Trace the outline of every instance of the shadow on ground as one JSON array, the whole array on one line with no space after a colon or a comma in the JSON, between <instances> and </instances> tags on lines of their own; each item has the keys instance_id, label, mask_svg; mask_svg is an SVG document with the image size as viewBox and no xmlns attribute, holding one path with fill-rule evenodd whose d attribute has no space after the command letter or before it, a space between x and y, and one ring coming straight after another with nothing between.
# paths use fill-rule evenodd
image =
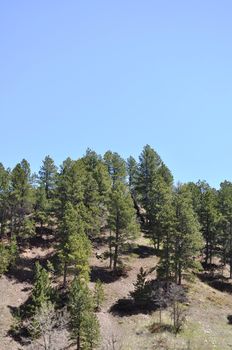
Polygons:
<instances>
[{"instance_id":1,"label":"shadow on ground","mask_svg":"<svg viewBox=\"0 0 232 350\"><path fill-rule=\"evenodd\" d=\"M206 273L199 273L198 276L201 281L208 284L210 286L222 292L226 292L230 294L232 294L232 284L227 280L229 279L219 274L210 273L204 272Z\"/></svg>"},{"instance_id":2,"label":"shadow on ground","mask_svg":"<svg viewBox=\"0 0 232 350\"><path fill-rule=\"evenodd\" d=\"M157 308L154 304L152 305L151 303L150 308L142 308L137 306L132 298L124 298L117 300L117 301L114 305L113 304L109 311L115 316L123 317L126 316L130 316L140 314L148 314L156 310Z\"/></svg>"},{"instance_id":3,"label":"shadow on ground","mask_svg":"<svg viewBox=\"0 0 232 350\"><path fill-rule=\"evenodd\" d=\"M47 265L48 260L52 262L55 258L55 256L50 253L49 253L42 257L40 257L36 256L32 258L28 257L23 257L21 256L18 260L16 266L10 269L6 274L7 278L14 278L17 282L22 283L32 283L34 276L35 268L35 264L37 261L44 267L48 266Z\"/></svg>"},{"instance_id":4,"label":"shadow on ground","mask_svg":"<svg viewBox=\"0 0 232 350\"><path fill-rule=\"evenodd\" d=\"M32 283L34 277L35 265L37 261L44 267L47 265L48 259L52 264L57 260L57 256L53 252L49 252L42 257L37 255L35 250L34 255L30 254L27 256L26 252L31 250L35 248L39 248L43 251L45 251L51 247L54 238L51 234L51 231L47 229L44 232L44 228L42 232L38 231L42 234L31 238L29 241L29 244L25 245L21 242L20 245L20 256L17 261L16 266L11 268L6 274L8 278L14 278L17 282L24 283Z\"/></svg>"},{"instance_id":5,"label":"shadow on ground","mask_svg":"<svg viewBox=\"0 0 232 350\"><path fill-rule=\"evenodd\" d=\"M184 286L180 286L171 281L168 285L165 281L155 279L157 280L153 280L147 281L142 290L141 288L133 291L129 293L129 296L118 300L115 304L111 306L109 312L120 317L133 315L140 314L149 314L157 310L164 309L173 304L174 302L185 303L188 301L187 296L187 291Z\"/></svg>"},{"instance_id":6,"label":"shadow on ground","mask_svg":"<svg viewBox=\"0 0 232 350\"><path fill-rule=\"evenodd\" d=\"M98 280L99 280L103 283L107 283L106 284L114 282L123 277L124 278L126 278L128 275L126 270L124 268L123 270L119 269L115 271L113 271L107 268L103 267L96 266L92 266L90 274L90 278L91 282L95 282Z\"/></svg>"},{"instance_id":7,"label":"shadow on ground","mask_svg":"<svg viewBox=\"0 0 232 350\"><path fill-rule=\"evenodd\" d=\"M151 256L159 256L160 254L161 253L154 248L154 247L143 245L138 245L128 244L126 247L126 244L122 253L125 255L132 254L136 254L138 258L145 259L143 258L147 258Z\"/></svg>"}]
</instances>

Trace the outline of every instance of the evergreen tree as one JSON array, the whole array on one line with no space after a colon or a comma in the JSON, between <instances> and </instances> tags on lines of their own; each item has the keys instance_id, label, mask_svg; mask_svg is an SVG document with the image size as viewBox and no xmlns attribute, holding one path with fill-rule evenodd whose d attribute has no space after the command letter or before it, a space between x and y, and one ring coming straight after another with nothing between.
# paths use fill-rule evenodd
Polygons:
<instances>
[{"instance_id":1,"label":"evergreen tree","mask_svg":"<svg viewBox=\"0 0 232 350\"><path fill-rule=\"evenodd\" d=\"M8 169L7 171L2 164L1 162L0 165L0 233L2 237L5 232L6 226L7 226L7 222L10 217L9 196L10 177L10 173Z\"/></svg>"},{"instance_id":2,"label":"evergreen tree","mask_svg":"<svg viewBox=\"0 0 232 350\"><path fill-rule=\"evenodd\" d=\"M101 159L96 166L93 172L93 176L96 181L98 185L98 190L100 198L102 203L105 204L105 203L107 199L111 184L111 180L108 172L107 167Z\"/></svg>"},{"instance_id":3,"label":"evergreen tree","mask_svg":"<svg viewBox=\"0 0 232 350\"><path fill-rule=\"evenodd\" d=\"M18 234L19 237L24 240L27 240L32 237L35 236L35 223L33 219L34 218L26 217L25 217L22 222L20 228L20 230Z\"/></svg>"},{"instance_id":4,"label":"evergreen tree","mask_svg":"<svg viewBox=\"0 0 232 350\"><path fill-rule=\"evenodd\" d=\"M0 242L0 276L5 273L8 269L9 265L9 251L4 243Z\"/></svg>"},{"instance_id":5,"label":"evergreen tree","mask_svg":"<svg viewBox=\"0 0 232 350\"><path fill-rule=\"evenodd\" d=\"M51 284L48 272L40 265L38 261L37 261L35 265L35 280L33 288L31 297L32 301L31 308L31 313L34 314L37 310L41 308L45 305L47 305L51 302L51 298L52 292Z\"/></svg>"},{"instance_id":6,"label":"evergreen tree","mask_svg":"<svg viewBox=\"0 0 232 350\"><path fill-rule=\"evenodd\" d=\"M139 195L140 201L145 210L147 211L149 207L150 203L150 192L158 170L161 166L162 162L158 154L148 145L146 145L143 150L139 158L139 162L138 166L136 190Z\"/></svg>"},{"instance_id":7,"label":"evergreen tree","mask_svg":"<svg viewBox=\"0 0 232 350\"><path fill-rule=\"evenodd\" d=\"M9 244L8 244L1 242L0 243L0 276L6 272L7 272L8 269L15 266L18 256L18 247L17 242L15 237L14 236Z\"/></svg>"},{"instance_id":8,"label":"evergreen tree","mask_svg":"<svg viewBox=\"0 0 232 350\"><path fill-rule=\"evenodd\" d=\"M136 217L132 199L127 186L120 182L116 182L114 186L110 195L109 206L109 214L108 223L110 230L114 233L113 242L114 249L113 258L113 267L115 271L118 263L118 260L122 246L131 239L135 237L138 233L138 225L136 221Z\"/></svg>"},{"instance_id":9,"label":"evergreen tree","mask_svg":"<svg viewBox=\"0 0 232 350\"><path fill-rule=\"evenodd\" d=\"M101 281L98 279L95 284L94 293L94 298L96 310L99 311L101 307L104 300L104 289Z\"/></svg>"},{"instance_id":10,"label":"evergreen tree","mask_svg":"<svg viewBox=\"0 0 232 350\"><path fill-rule=\"evenodd\" d=\"M48 155L45 158L39 172L39 183L44 187L46 194L47 199L49 199L52 197L55 187L57 171L57 167L56 167L53 159Z\"/></svg>"},{"instance_id":11,"label":"evergreen tree","mask_svg":"<svg viewBox=\"0 0 232 350\"><path fill-rule=\"evenodd\" d=\"M147 283L147 271L144 270L143 267L141 267L139 273L137 274L137 278L135 283L134 284L134 291L130 293L130 296L133 298L136 305L143 308L147 306L147 305L150 301L150 289Z\"/></svg>"},{"instance_id":12,"label":"evergreen tree","mask_svg":"<svg viewBox=\"0 0 232 350\"><path fill-rule=\"evenodd\" d=\"M100 329L99 322L96 316L93 312L86 313L85 317L83 321L83 327L85 330L85 344L84 348L87 350L92 350L97 348L95 347L99 344L100 338Z\"/></svg>"},{"instance_id":13,"label":"evergreen tree","mask_svg":"<svg viewBox=\"0 0 232 350\"><path fill-rule=\"evenodd\" d=\"M68 202L75 206L76 205L83 201L84 186L83 185L83 179L85 175L84 169L84 165L79 162L73 161L68 157L63 163L61 167L60 171L57 177L56 188L56 214L59 219L63 217L66 204Z\"/></svg>"},{"instance_id":14,"label":"evergreen tree","mask_svg":"<svg viewBox=\"0 0 232 350\"><path fill-rule=\"evenodd\" d=\"M202 237L200 231L200 226L195 213L192 206L192 202L191 193L187 190L185 186L180 185L177 189L175 194L174 201L176 219L174 236L174 263L175 281L181 284L183 270L188 271L186 270L192 269L197 267L197 262L195 258L200 254L200 250L203 244Z\"/></svg>"},{"instance_id":15,"label":"evergreen tree","mask_svg":"<svg viewBox=\"0 0 232 350\"><path fill-rule=\"evenodd\" d=\"M218 207L218 194L216 190L212 188L204 181L198 181L196 184L191 182L186 184L186 188L191 191L192 198L192 202L194 210L197 213L199 222L201 227L201 231L205 241L205 263L212 263L212 259L214 254L216 254L216 251L219 237L218 236L218 230L219 226L220 214Z\"/></svg>"},{"instance_id":16,"label":"evergreen tree","mask_svg":"<svg viewBox=\"0 0 232 350\"><path fill-rule=\"evenodd\" d=\"M163 248L161 253L161 257L160 261L158 265L158 274L164 278L166 282L172 279L172 275L174 266L174 259L176 224L176 215L174 206L173 201L173 194L171 188L166 186L161 186L159 189L159 194L162 205L157 207L157 218L158 222L157 228L161 239L162 237L162 242Z\"/></svg>"},{"instance_id":17,"label":"evergreen tree","mask_svg":"<svg viewBox=\"0 0 232 350\"><path fill-rule=\"evenodd\" d=\"M198 182L197 185L200 191L200 207L198 212L200 225L201 225L201 231L203 236L205 240L205 262L212 264L212 259L214 252L215 254L217 239L217 231L219 218L219 214L217 208L217 194L216 190L212 189L207 183L203 182Z\"/></svg>"},{"instance_id":18,"label":"evergreen tree","mask_svg":"<svg viewBox=\"0 0 232 350\"><path fill-rule=\"evenodd\" d=\"M219 242L222 248L222 257L224 264L229 263L230 267L230 278L232 278L232 183L228 181L224 181L224 182L220 184L220 188L218 196L218 203L221 216L220 215L219 227L220 233Z\"/></svg>"},{"instance_id":19,"label":"evergreen tree","mask_svg":"<svg viewBox=\"0 0 232 350\"><path fill-rule=\"evenodd\" d=\"M9 257L9 261L8 259L9 264L9 268L15 267L18 259L19 257L19 249L16 238L17 237L13 237L10 242L9 247L8 245Z\"/></svg>"},{"instance_id":20,"label":"evergreen tree","mask_svg":"<svg viewBox=\"0 0 232 350\"><path fill-rule=\"evenodd\" d=\"M11 234L12 236L15 232L19 232L20 230L26 215L31 213L34 201L34 198L31 183L30 166L28 162L24 158L21 163L18 163L12 171L11 174L10 195L9 198L11 214Z\"/></svg>"},{"instance_id":21,"label":"evergreen tree","mask_svg":"<svg viewBox=\"0 0 232 350\"><path fill-rule=\"evenodd\" d=\"M172 187L173 183L173 177L171 172L166 165L162 162L161 163L161 164L157 171L158 175L160 175L163 179L165 183L168 187Z\"/></svg>"},{"instance_id":22,"label":"evergreen tree","mask_svg":"<svg viewBox=\"0 0 232 350\"><path fill-rule=\"evenodd\" d=\"M85 231L87 232L88 236L92 236L95 232L95 234L99 232L101 224L101 212L102 214L100 203L100 199L99 190L97 182L93 177L92 173L88 173L85 178L84 183L83 203L85 207Z\"/></svg>"},{"instance_id":23,"label":"evergreen tree","mask_svg":"<svg viewBox=\"0 0 232 350\"><path fill-rule=\"evenodd\" d=\"M35 219L40 225L41 227L41 229L48 220L49 212L49 202L46 196L46 193L44 187L41 186L36 189L35 200Z\"/></svg>"},{"instance_id":24,"label":"evergreen tree","mask_svg":"<svg viewBox=\"0 0 232 350\"><path fill-rule=\"evenodd\" d=\"M71 337L75 340L76 344L76 349L79 350L83 349L86 350L90 350L94 348L94 346L98 344L99 336L99 325L93 311L94 307L93 298L88 288L87 284L85 280L79 277L75 277L72 283L70 291L69 303L70 317L70 321Z\"/></svg>"},{"instance_id":25,"label":"evergreen tree","mask_svg":"<svg viewBox=\"0 0 232 350\"><path fill-rule=\"evenodd\" d=\"M98 233L101 226L105 225L107 213L107 207L108 195L110 188L110 179L105 165L100 158L94 152L90 151L85 156L77 161L66 160L63 164L57 180L57 214L58 218L62 218L67 201L69 201L72 205L81 207L80 215L81 217L84 229L88 236L92 236Z\"/></svg>"},{"instance_id":26,"label":"evergreen tree","mask_svg":"<svg viewBox=\"0 0 232 350\"><path fill-rule=\"evenodd\" d=\"M86 210L86 224L87 228L86 228L88 235L98 234L100 227L105 225L107 213L107 202L111 184L111 180L107 170L107 166L104 163L101 157L94 152L88 149L85 156L81 160L84 164L86 173L83 180L84 192L83 200Z\"/></svg>"},{"instance_id":27,"label":"evergreen tree","mask_svg":"<svg viewBox=\"0 0 232 350\"><path fill-rule=\"evenodd\" d=\"M173 201L169 194L167 198L168 199L162 208L162 216L163 242L163 249L160 261L158 267L158 272L160 276L164 277L165 281L168 282L174 278L176 283L181 284L183 271L189 272L193 269L200 268L196 258L200 254L203 243L200 227L196 214L193 209L191 193L187 187L183 185L179 185L175 191Z\"/></svg>"},{"instance_id":28,"label":"evergreen tree","mask_svg":"<svg viewBox=\"0 0 232 350\"><path fill-rule=\"evenodd\" d=\"M135 197L135 191L136 183L137 165L136 161L131 155L127 160L127 167L128 179L128 183L131 193L133 197L134 199Z\"/></svg>"},{"instance_id":29,"label":"evergreen tree","mask_svg":"<svg viewBox=\"0 0 232 350\"><path fill-rule=\"evenodd\" d=\"M104 156L104 160L106 165L108 169L108 172L111 178L113 187L115 186L116 182L120 181L124 183L125 183L126 179L126 162L120 157L118 153L109 151L107 151Z\"/></svg>"},{"instance_id":30,"label":"evergreen tree","mask_svg":"<svg viewBox=\"0 0 232 350\"><path fill-rule=\"evenodd\" d=\"M147 215L149 219L148 228L149 234L154 244L159 251L160 244L163 240L167 229L169 230L171 228L167 228L167 222L169 222L168 218L172 212L170 208L172 199L172 188L169 183L167 183L161 174L157 174L152 182L149 193L149 204L147 208Z\"/></svg>"},{"instance_id":31,"label":"evergreen tree","mask_svg":"<svg viewBox=\"0 0 232 350\"><path fill-rule=\"evenodd\" d=\"M98 164L101 159L101 157L97 155L97 153L89 148L88 148L84 157L82 158L84 162L86 169L88 172L93 173L96 168Z\"/></svg>"},{"instance_id":32,"label":"evergreen tree","mask_svg":"<svg viewBox=\"0 0 232 350\"><path fill-rule=\"evenodd\" d=\"M79 275L84 276L84 278L88 279L89 267L88 261L91 251L91 245L84 231L83 226L81 222L79 212L68 202L66 205L60 228L60 257L62 261L63 265L63 283L66 288L67 270L70 265L75 265L76 274Z\"/></svg>"}]
</instances>

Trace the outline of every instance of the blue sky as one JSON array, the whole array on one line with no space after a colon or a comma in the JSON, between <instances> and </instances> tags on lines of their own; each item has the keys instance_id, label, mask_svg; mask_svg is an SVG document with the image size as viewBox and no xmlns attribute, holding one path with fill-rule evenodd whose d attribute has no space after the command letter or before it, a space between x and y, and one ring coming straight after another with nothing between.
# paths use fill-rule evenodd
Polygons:
<instances>
[{"instance_id":1,"label":"blue sky","mask_svg":"<svg viewBox=\"0 0 232 350\"><path fill-rule=\"evenodd\" d=\"M205 179L213 186L218 186L223 179L232 180L232 20L232 1L199 0L181 1L129 0L35 1L0 1L0 122L0 161L10 168L23 158L28 159L34 171L38 169L45 155L50 154L59 165L68 155L75 159L82 155L88 146L101 154L109 149L116 151L126 158L131 154L137 158L145 144L150 144L159 154L172 171L176 181L185 181Z\"/></svg>"}]
</instances>

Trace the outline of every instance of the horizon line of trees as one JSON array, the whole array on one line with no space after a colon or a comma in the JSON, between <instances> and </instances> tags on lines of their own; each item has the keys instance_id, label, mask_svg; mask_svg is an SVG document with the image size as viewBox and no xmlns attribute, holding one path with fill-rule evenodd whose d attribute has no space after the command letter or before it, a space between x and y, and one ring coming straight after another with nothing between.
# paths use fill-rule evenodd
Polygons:
<instances>
[{"instance_id":1,"label":"horizon line of trees","mask_svg":"<svg viewBox=\"0 0 232 350\"><path fill-rule=\"evenodd\" d=\"M116 270L120 261L120 255L124 245L134 239L140 233L140 226L158 250L162 250L159 272L167 279L174 278L176 282L181 283L182 272L197 266L199 255L204 255L205 264L211 264L214 256L219 256L223 264L230 263L230 276L232 276L232 183L228 181L222 182L219 190L210 187L205 181L191 182L174 186L172 174L160 157L150 146L146 145L143 149L138 162L131 156L126 161L116 152L107 151L103 157L88 149L83 157L75 161L67 158L58 169L51 157L46 155L38 174L32 174L29 163L24 159L11 170L6 168L0 163L0 224L1 250L4 251L4 238L8 236L16 251L15 244L29 239L35 235L39 228L52 228L59 243L59 255L62 262L64 274L64 286L66 282L68 267L81 258L77 256L81 246L88 256L91 247L90 241L97 237L102 228L107 228L111 234L108 239L110 267ZM5 250L5 262L10 250L9 243Z\"/></svg>"}]
</instances>

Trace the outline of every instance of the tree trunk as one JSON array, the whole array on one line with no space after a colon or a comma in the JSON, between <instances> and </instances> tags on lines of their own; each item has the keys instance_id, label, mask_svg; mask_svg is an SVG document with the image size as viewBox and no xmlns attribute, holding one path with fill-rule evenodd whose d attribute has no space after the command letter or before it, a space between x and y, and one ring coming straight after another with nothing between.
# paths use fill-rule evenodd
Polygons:
<instances>
[{"instance_id":1,"label":"tree trunk","mask_svg":"<svg viewBox=\"0 0 232 350\"><path fill-rule=\"evenodd\" d=\"M178 272L178 284L181 285L182 281L182 268L181 263L179 263Z\"/></svg>"},{"instance_id":2,"label":"tree trunk","mask_svg":"<svg viewBox=\"0 0 232 350\"><path fill-rule=\"evenodd\" d=\"M3 237L5 232L5 225L4 218L1 223L1 237Z\"/></svg>"},{"instance_id":3,"label":"tree trunk","mask_svg":"<svg viewBox=\"0 0 232 350\"><path fill-rule=\"evenodd\" d=\"M117 213L116 221L116 225L115 240L115 244L114 259L113 270L115 271L117 266L118 258L119 238L119 213Z\"/></svg>"},{"instance_id":4,"label":"tree trunk","mask_svg":"<svg viewBox=\"0 0 232 350\"><path fill-rule=\"evenodd\" d=\"M112 233L110 229L109 245L110 257L110 263L109 266L111 270L112 268L113 259L112 246Z\"/></svg>"},{"instance_id":5,"label":"tree trunk","mask_svg":"<svg viewBox=\"0 0 232 350\"><path fill-rule=\"evenodd\" d=\"M213 250L213 245L212 247L213 244L211 239L209 250L209 255L210 265L212 265Z\"/></svg>"},{"instance_id":6,"label":"tree trunk","mask_svg":"<svg viewBox=\"0 0 232 350\"><path fill-rule=\"evenodd\" d=\"M169 280L169 234L167 234L166 250L166 255L165 253L166 257L165 258L166 260L165 271L166 269L165 274L166 282L170 281Z\"/></svg>"},{"instance_id":7,"label":"tree trunk","mask_svg":"<svg viewBox=\"0 0 232 350\"><path fill-rule=\"evenodd\" d=\"M77 339L77 344L76 342L77 346L77 350L80 350L81 349L80 344L80 334L78 334Z\"/></svg>"},{"instance_id":8,"label":"tree trunk","mask_svg":"<svg viewBox=\"0 0 232 350\"><path fill-rule=\"evenodd\" d=\"M64 263L64 267L63 282L63 288L66 288L67 286L67 262Z\"/></svg>"},{"instance_id":9,"label":"tree trunk","mask_svg":"<svg viewBox=\"0 0 232 350\"><path fill-rule=\"evenodd\" d=\"M206 237L206 250L205 263L208 264L209 251L209 247L208 234Z\"/></svg>"},{"instance_id":10,"label":"tree trunk","mask_svg":"<svg viewBox=\"0 0 232 350\"><path fill-rule=\"evenodd\" d=\"M114 259L113 270L115 271L117 266L118 256L118 244L116 241L115 246Z\"/></svg>"},{"instance_id":11,"label":"tree trunk","mask_svg":"<svg viewBox=\"0 0 232 350\"><path fill-rule=\"evenodd\" d=\"M229 232L229 257L230 273L230 280L232 277L232 224L230 221Z\"/></svg>"},{"instance_id":12,"label":"tree trunk","mask_svg":"<svg viewBox=\"0 0 232 350\"><path fill-rule=\"evenodd\" d=\"M160 236L158 233L157 240L157 251L159 251L160 247Z\"/></svg>"}]
</instances>

